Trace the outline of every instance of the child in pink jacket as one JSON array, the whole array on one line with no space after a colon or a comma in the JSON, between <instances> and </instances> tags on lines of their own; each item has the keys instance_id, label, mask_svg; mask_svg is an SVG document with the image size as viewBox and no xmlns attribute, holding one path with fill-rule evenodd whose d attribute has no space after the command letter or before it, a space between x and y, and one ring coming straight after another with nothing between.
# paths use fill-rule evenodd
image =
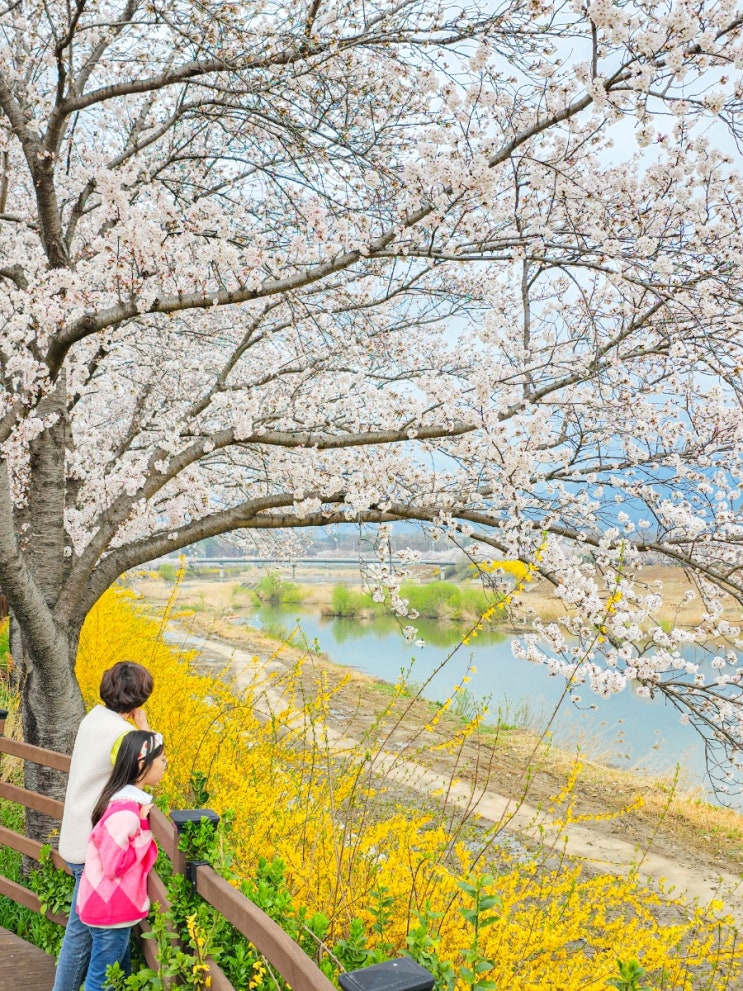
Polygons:
<instances>
[{"instance_id":1,"label":"child in pink jacket","mask_svg":"<svg viewBox=\"0 0 743 991\"><path fill-rule=\"evenodd\" d=\"M151 796L142 789L159 783L165 772L166 764L162 736L148 731L131 731L123 736L111 775L92 812L93 829L89 837L84 870L81 878L77 906L79 917L91 930L92 940L91 956L84 987L86 991L102 991L108 966L125 961L132 927L148 914L150 904L147 892L147 878L157 856L157 848L146 818L152 806Z\"/></svg>"}]
</instances>

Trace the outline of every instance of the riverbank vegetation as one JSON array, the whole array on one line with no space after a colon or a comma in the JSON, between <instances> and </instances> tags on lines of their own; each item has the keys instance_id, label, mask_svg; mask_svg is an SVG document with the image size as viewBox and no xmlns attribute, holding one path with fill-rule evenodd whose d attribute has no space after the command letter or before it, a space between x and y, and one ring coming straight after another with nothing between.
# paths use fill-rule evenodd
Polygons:
<instances>
[{"instance_id":1,"label":"riverbank vegetation","mask_svg":"<svg viewBox=\"0 0 743 991\"><path fill-rule=\"evenodd\" d=\"M201 609L207 597L211 608L220 607L227 613L257 604L295 604L315 608L327 616L365 619L390 612L388 605L375 602L360 584L358 568L349 569L342 582L331 584L317 580L321 573L309 566L292 569L292 578L287 577L288 569L266 572L248 564L221 569L214 567L185 568L180 575L175 565L167 564L155 572L139 572L135 584L146 588L148 597L163 600L169 595L175 582L180 581L180 600L192 608ZM517 561L494 561L480 569L487 573L486 588L472 576L474 570L468 565L456 581L430 580L430 569L422 569L420 576L403 582L399 592L419 616L446 622L468 621L479 616L495 603L498 607L490 619L499 626L522 629L536 618L545 624L565 622L576 611L555 594L552 584L534 574L534 568ZM696 627L702 621L705 605L695 586L680 567L648 566L638 570L637 579L647 591L663 589L665 600L650 619L662 629ZM739 617L734 601L725 599L722 618L736 623Z\"/></svg>"},{"instance_id":2,"label":"riverbank vegetation","mask_svg":"<svg viewBox=\"0 0 743 991\"><path fill-rule=\"evenodd\" d=\"M278 572L270 572L261 578L252 589L254 598L260 604L280 605L300 603L307 597L305 591L298 585L282 578Z\"/></svg>"},{"instance_id":3,"label":"riverbank vegetation","mask_svg":"<svg viewBox=\"0 0 743 991\"><path fill-rule=\"evenodd\" d=\"M445 581L418 583L408 581L401 584L398 595L407 602L412 615L444 622L454 622L475 621L502 597L495 593L488 594L478 585L460 585ZM357 591L345 585L334 585L332 591L330 601L321 607L321 614L332 617L365 618L370 616L389 613L389 606L384 602L376 602L368 593Z\"/></svg>"},{"instance_id":4,"label":"riverbank vegetation","mask_svg":"<svg viewBox=\"0 0 743 991\"><path fill-rule=\"evenodd\" d=\"M102 671L117 660L134 657L152 669L156 686L149 708L150 723L165 734L170 766L156 801L167 810L206 802L224 818L215 851L216 866L258 901L268 889L278 921L300 939L328 975L408 953L434 973L439 991L485 991L494 985L520 991L606 987L618 976L618 959L625 968L635 959L652 987L726 989L739 973L741 957L734 928L716 916L720 906L695 907L643 885L638 875L597 874L566 857L561 842L508 843L503 823L493 825L454 801L454 780L462 773L456 757L483 733L483 712L455 720L446 703L411 733L409 744L390 761L387 749L395 727L413 722L414 704L403 681L384 697L362 737L338 742L327 726L341 689L349 691L349 680L335 679L309 653L284 670L256 660L240 672L200 673L191 652L166 644L162 634L173 615L173 601L160 616L145 615L132 593L107 592L90 615L83 632L76 671L88 705L94 704ZM276 987L257 952L201 912L197 924L224 970L243 987ZM438 796L417 792L412 769L425 752L451 755L450 776ZM548 804L550 815L567 827L579 817L573 800L582 762L573 760ZM503 746L510 733L492 726L488 735L493 746ZM1 902L0 925L9 925L8 902ZM3 775L18 773L12 762L3 766Z\"/></svg>"},{"instance_id":5,"label":"riverbank vegetation","mask_svg":"<svg viewBox=\"0 0 743 991\"><path fill-rule=\"evenodd\" d=\"M285 579L278 571L271 571L254 580L231 585L231 600L224 608L241 609L251 604L273 606L299 604L316 606L322 615L330 617L365 618L390 614L389 603L376 600L359 586L346 584L322 585L305 585ZM494 604L500 603L503 597L501 593L485 590L476 582L455 583L441 580L429 582L406 581L400 584L399 596L407 602L412 615L444 622L474 622ZM177 577L169 572L167 576L161 575L168 584ZM190 601L186 590L185 600Z\"/></svg>"},{"instance_id":6,"label":"riverbank vegetation","mask_svg":"<svg viewBox=\"0 0 743 991\"><path fill-rule=\"evenodd\" d=\"M392 615L388 601L377 601L357 583L305 584L289 580L276 571L243 577L241 582L219 581L213 576L206 576L207 580L193 582L186 570L181 577L185 579L181 592L181 601L190 608L200 611L205 607L205 589L213 607L221 608L226 614L243 611L253 606L275 606L302 605L318 609L321 615L332 618L370 619ZM428 581L407 580L401 583L398 595L407 602L410 615L445 623L476 623L485 612L503 603L503 593L493 590L485 590L477 581L451 582L442 580ZM164 595L170 594L170 587L178 578L173 565L163 566L151 576L161 578L165 584ZM508 619L505 610L499 608L492 614L491 621L496 624Z\"/></svg>"},{"instance_id":7,"label":"riverbank vegetation","mask_svg":"<svg viewBox=\"0 0 743 991\"><path fill-rule=\"evenodd\" d=\"M355 618L368 617L372 615L378 615L385 612L384 604L375 602L370 594L365 592L356 590L345 585L337 584L333 586L329 603L321 607L321 614L330 617Z\"/></svg>"}]
</instances>

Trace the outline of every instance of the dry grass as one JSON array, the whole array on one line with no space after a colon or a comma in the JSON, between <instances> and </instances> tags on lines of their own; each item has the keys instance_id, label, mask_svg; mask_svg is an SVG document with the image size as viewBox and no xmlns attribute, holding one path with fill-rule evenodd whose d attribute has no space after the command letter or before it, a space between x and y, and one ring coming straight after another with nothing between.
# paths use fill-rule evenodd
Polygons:
<instances>
[{"instance_id":1,"label":"dry grass","mask_svg":"<svg viewBox=\"0 0 743 991\"><path fill-rule=\"evenodd\" d=\"M665 626L693 627L699 624L705 612L705 607L694 583L682 568L654 565L639 569L634 577L636 582L645 592L662 591L664 605L654 617L655 622ZM569 614L561 600L555 598L552 586L545 579L527 586L515 604L515 615L522 617L535 615L545 622L557 621ZM743 622L743 612L740 606L732 597L728 597L725 604L724 617L734 623ZM692 591L696 597L691 602L684 602L685 596Z\"/></svg>"},{"instance_id":2,"label":"dry grass","mask_svg":"<svg viewBox=\"0 0 743 991\"><path fill-rule=\"evenodd\" d=\"M0 685L0 706L9 712L5 722L3 734L7 738L15 740L23 740L21 721L17 699L5 690L6 685ZM24 761L19 757L2 754L0 758L0 779L21 786L24 778Z\"/></svg>"}]
</instances>

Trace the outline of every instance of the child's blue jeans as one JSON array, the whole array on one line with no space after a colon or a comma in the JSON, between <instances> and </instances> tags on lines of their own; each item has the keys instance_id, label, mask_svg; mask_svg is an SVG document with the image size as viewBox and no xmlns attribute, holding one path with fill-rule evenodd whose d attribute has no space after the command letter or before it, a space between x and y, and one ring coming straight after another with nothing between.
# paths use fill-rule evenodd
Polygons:
<instances>
[{"instance_id":1,"label":"child's blue jeans","mask_svg":"<svg viewBox=\"0 0 743 991\"><path fill-rule=\"evenodd\" d=\"M84 980L87 970L91 944L90 930L79 919L76 909L77 895L84 864L68 864L75 881L70 912L58 960L53 991L78 991Z\"/></svg>"},{"instance_id":2,"label":"child's blue jeans","mask_svg":"<svg viewBox=\"0 0 743 991\"><path fill-rule=\"evenodd\" d=\"M78 890L84 864L68 863L70 869L75 881L70 912L57 965L53 991L78 991L85 980L89 962L91 947L91 930L79 918L76 907ZM127 953L121 962L123 971L129 973L129 944L127 940Z\"/></svg>"},{"instance_id":3,"label":"child's blue jeans","mask_svg":"<svg viewBox=\"0 0 743 991\"><path fill-rule=\"evenodd\" d=\"M90 959L84 987L86 991L103 991L106 980L106 968L116 963L123 965L128 958L130 937L132 926L118 928L90 927L89 928L92 938Z\"/></svg>"}]
</instances>

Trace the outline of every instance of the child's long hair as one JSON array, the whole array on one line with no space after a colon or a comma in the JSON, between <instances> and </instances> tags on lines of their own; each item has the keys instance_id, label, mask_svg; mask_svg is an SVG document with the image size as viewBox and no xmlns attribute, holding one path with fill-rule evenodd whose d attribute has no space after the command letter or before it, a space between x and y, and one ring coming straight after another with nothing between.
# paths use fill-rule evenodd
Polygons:
<instances>
[{"instance_id":1,"label":"child's long hair","mask_svg":"<svg viewBox=\"0 0 743 991\"><path fill-rule=\"evenodd\" d=\"M102 816L110 800L115 793L127 785L136 783L139 778L144 775L151 764L163 752L164 748L161 735L150 731L134 730L126 733L122 739L111 774L91 814L92 825L95 826Z\"/></svg>"}]
</instances>

